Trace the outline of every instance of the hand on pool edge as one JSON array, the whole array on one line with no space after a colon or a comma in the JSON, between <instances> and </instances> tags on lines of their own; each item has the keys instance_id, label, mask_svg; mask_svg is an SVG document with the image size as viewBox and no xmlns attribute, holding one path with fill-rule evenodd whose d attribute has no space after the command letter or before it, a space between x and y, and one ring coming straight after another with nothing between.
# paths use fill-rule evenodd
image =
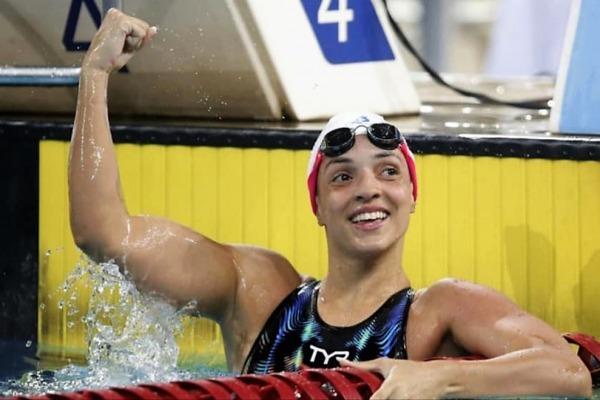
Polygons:
<instances>
[{"instance_id":1,"label":"hand on pool edge","mask_svg":"<svg viewBox=\"0 0 600 400\"><path fill-rule=\"evenodd\" d=\"M99 70L108 73L121 68L126 65L135 53L152 40L158 30L156 26L151 26L146 22L140 19L127 15L116 9L110 9L107 13L99 29L94 36L82 64L82 69L88 69Z\"/></svg>"},{"instance_id":2,"label":"hand on pool edge","mask_svg":"<svg viewBox=\"0 0 600 400\"><path fill-rule=\"evenodd\" d=\"M341 359L337 359L342 367L351 367L379 373L385 378L380 388L371 396L371 399L435 399L440 398L452 393L457 393L459 388L446 387L443 378L443 367L434 369L432 363L404 360L399 360L387 358L379 358L374 360L361 362L354 362Z\"/></svg>"}]
</instances>

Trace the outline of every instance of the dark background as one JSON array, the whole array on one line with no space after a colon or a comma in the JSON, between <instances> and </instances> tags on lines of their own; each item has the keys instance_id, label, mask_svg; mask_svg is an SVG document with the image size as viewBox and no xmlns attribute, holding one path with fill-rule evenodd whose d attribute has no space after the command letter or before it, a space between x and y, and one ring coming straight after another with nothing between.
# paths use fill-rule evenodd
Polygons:
<instances>
[{"instance_id":1,"label":"dark background","mask_svg":"<svg viewBox=\"0 0 600 400\"><path fill-rule=\"evenodd\" d=\"M30 340L35 344L37 336L38 246L38 161L39 157L38 141L31 138L19 138L12 135L3 135L0 130L0 339Z\"/></svg>"}]
</instances>

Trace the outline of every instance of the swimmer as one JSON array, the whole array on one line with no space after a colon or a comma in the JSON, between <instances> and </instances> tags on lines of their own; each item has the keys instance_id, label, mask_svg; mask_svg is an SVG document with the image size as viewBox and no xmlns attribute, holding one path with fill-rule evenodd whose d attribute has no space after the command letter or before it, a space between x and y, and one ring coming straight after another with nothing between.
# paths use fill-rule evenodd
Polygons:
<instances>
[{"instance_id":1,"label":"swimmer","mask_svg":"<svg viewBox=\"0 0 600 400\"><path fill-rule=\"evenodd\" d=\"M310 367L352 366L381 372L386 379L373 398L411 398L472 397L487 395L552 395L591 396L591 378L586 368L557 332L542 321L528 314L497 291L471 283L447 278L415 292L402 266L404 240L417 197L417 184L413 158L398 130L376 114L342 114L331 119L317 140L309 162L309 193L318 224L324 227L328 245L328 272L321 282L300 275L284 257L266 249L218 243L190 229L163 218L129 215L120 190L119 173L108 120L107 87L110 73L123 67L158 31L145 22L113 9L108 12L82 63L78 100L69 160L69 188L71 227L76 244L95 261L115 260L143 290L157 292L179 306L195 300L198 314L215 320L222 330L228 367L233 372L261 373ZM487 360L464 361L444 360L425 361L433 357L479 354Z\"/></svg>"}]
</instances>

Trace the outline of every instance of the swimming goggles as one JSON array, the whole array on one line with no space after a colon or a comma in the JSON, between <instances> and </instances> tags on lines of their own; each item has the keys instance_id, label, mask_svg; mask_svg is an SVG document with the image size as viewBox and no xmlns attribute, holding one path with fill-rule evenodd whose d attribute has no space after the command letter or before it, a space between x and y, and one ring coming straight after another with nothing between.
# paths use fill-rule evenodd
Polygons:
<instances>
[{"instance_id":1,"label":"swimming goggles","mask_svg":"<svg viewBox=\"0 0 600 400\"><path fill-rule=\"evenodd\" d=\"M334 129L326 134L320 146L320 150L326 157L336 157L345 153L353 147L355 143L356 131L361 128L365 129L367 137L372 144L382 149L389 150L394 150L403 142L403 138L399 130L393 125L385 123L378 123L370 125L359 125L352 128L345 127Z\"/></svg>"}]
</instances>

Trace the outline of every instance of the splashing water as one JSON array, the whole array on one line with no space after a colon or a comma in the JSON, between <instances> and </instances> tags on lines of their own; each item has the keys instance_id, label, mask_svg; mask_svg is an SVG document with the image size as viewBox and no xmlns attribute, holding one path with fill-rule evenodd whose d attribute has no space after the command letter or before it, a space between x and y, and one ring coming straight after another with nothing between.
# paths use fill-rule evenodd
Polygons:
<instances>
[{"instance_id":1,"label":"splashing water","mask_svg":"<svg viewBox=\"0 0 600 400\"><path fill-rule=\"evenodd\" d=\"M30 372L18 380L9 380L0 395L14 395L72 391L87 388L99 388L132 385L148 382L196 379L207 376L224 375L223 371L215 370L204 367L195 367L193 371L178 369L177 364L179 349L176 343L176 335L182 331L182 317L196 308L193 302L178 310L158 296L141 293L129 278L123 275L116 264L112 262L97 264L86 260L79 263L59 289L65 293L72 292L74 284L86 277L91 281L91 293L87 315L80 320L85 324L88 347L87 366L69 365L56 371L47 370ZM59 308L66 307L68 316L75 316L79 312L75 306L76 294L72 293L66 302L60 299Z\"/></svg>"}]
</instances>

